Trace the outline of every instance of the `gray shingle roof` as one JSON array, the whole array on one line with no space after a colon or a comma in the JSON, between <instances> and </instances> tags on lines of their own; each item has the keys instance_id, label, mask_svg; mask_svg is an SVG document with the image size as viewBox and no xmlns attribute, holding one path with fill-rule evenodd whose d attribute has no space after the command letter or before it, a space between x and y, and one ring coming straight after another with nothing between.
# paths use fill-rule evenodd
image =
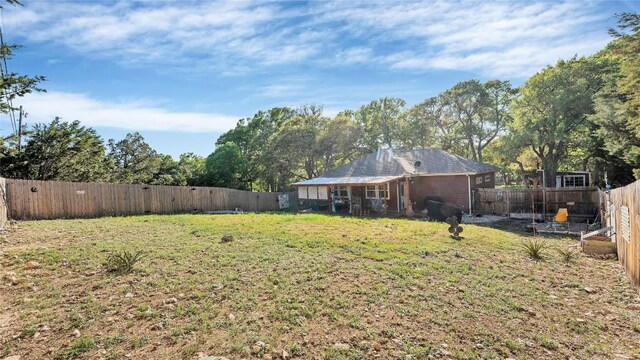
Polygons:
<instances>
[{"instance_id":1,"label":"gray shingle roof","mask_svg":"<svg viewBox=\"0 0 640 360\"><path fill-rule=\"evenodd\" d=\"M475 161L438 149L404 150L387 149L369 154L323 174L319 177L325 178L387 176L422 175L430 175L441 174L445 175L486 173L499 171L497 167ZM414 164L419 160L421 164L415 169Z\"/></svg>"}]
</instances>

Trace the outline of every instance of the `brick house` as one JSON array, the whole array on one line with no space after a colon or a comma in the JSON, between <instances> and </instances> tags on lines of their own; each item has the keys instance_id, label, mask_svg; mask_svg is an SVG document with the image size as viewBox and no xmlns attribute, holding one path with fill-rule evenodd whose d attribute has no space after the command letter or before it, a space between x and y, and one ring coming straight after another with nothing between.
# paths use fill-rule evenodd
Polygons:
<instances>
[{"instance_id":1,"label":"brick house","mask_svg":"<svg viewBox=\"0 0 640 360\"><path fill-rule=\"evenodd\" d=\"M466 212L471 210L473 188L495 188L495 174L499 171L496 167L461 157L438 149L404 150L386 149L372 153L325 173L318 177L292 184L297 188L299 200L302 206L322 205L334 212L352 212L357 201L359 208L370 209L382 203L387 213L400 215L405 214L410 217L426 208L426 200L435 200L454 205Z\"/></svg>"}]
</instances>

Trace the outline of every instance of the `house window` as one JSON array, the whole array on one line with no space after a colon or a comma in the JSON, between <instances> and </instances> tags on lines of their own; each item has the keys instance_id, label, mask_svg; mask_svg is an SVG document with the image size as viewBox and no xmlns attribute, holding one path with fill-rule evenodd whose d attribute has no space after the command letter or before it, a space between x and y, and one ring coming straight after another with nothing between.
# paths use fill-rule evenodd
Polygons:
<instances>
[{"instance_id":1,"label":"house window","mask_svg":"<svg viewBox=\"0 0 640 360\"><path fill-rule=\"evenodd\" d=\"M309 187L308 188L308 199L317 199L318 197L318 187L316 186L311 186Z\"/></svg>"},{"instance_id":2,"label":"house window","mask_svg":"<svg viewBox=\"0 0 640 360\"><path fill-rule=\"evenodd\" d=\"M324 186L320 186L319 188L318 186L318 199L320 199L324 200L328 199L328 188Z\"/></svg>"},{"instance_id":3,"label":"house window","mask_svg":"<svg viewBox=\"0 0 640 360\"><path fill-rule=\"evenodd\" d=\"M366 198L369 199L389 199L389 196L388 185L378 185L376 186L366 186Z\"/></svg>"},{"instance_id":4,"label":"house window","mask_svg":"<svg viewBox=\"0 0 640 360\"><path fill-rule=\"evenodd\" d=\"M585 185L585 176L583 175L565 175L564 178L564 187L584 187Z\"/></svg>"},{"instance_id":5,"label":"house window","mask_svg":"<svg viewBox=\"0 0 640 360\"><path fill-rule=\"evenodd\" d=\"M298 195L299 199L307 199L307 187L303 186L299 186L298 189Z\"/></svg>"},{"instance_id":6,"label":"house window","mask_svg":"<svg viewBox=\"0 0 640 360\"><path fill-rule=\"evenodd\" d=\"M332 191L333 197L336 199L348 199L348 187L346 186L333 186Z\"/></svg>"},{"instance_id":7,"label":"house window","mask_svg":"<svg viewBox=\"0 0 640 360\"><path fill-rule=\"evenodd\" d=\"M483 180L483 176L481 175L482 176L477 176L475 180L476 180L475 183L476 181L476 185L482 184Z\"/></svg>"},{"instance_id":8,"label":"house window","mask_svg":"<svg viewBox=\"0 0 640 360\"><path fill-rule=\"evenodd\" d=\"M366 189L366 198L377 198L377 195L376 186L367 186Z\"/></svg>"}]
</instances>

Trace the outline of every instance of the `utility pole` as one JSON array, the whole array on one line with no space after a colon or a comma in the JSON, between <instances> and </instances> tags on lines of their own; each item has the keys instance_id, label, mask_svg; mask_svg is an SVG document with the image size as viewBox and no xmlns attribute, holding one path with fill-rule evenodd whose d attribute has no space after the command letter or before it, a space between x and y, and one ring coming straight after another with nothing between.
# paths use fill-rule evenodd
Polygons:
<instances>
[{"instance_id":1,"label":"utility pole","mask_svg":"<svg viewBox=\"0 0 640 360\"><path fill-rule=\"evenodd\" d=\"M22 121L24 113L22 105L19 108L19 114L17 132L17 148L19 152L21 151L21 147L22 127Z\"/></svg>"}]
</instances>

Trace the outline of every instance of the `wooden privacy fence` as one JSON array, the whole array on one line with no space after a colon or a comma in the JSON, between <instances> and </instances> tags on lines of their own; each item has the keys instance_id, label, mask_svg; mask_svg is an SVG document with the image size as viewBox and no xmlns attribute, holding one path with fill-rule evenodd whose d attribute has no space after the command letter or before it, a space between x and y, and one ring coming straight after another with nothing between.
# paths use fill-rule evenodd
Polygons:
<instances>
[{"instance_id":1,"label":"wooden privacy fence","mask_svg":"<svg viewBox=\"0 0 640 360\"><path fill-rule=\"evenodd\" d=\"M10 219L42 219L73 218L149 214L169 214L201 212L223 210L232 210L237 207L245 211L270 211L279 210L278 195L289 194L290 204L295 205L294 193L253 192L213 187L195 187L93 183L81 183L45 181L1 179L6 181L6 213Z\"/></svg>"},{"instance_id":2,"label":"wooden privacy fence","mask_svg":"<svg viewBox=\"0 0 640 360\"><path fill-rule=\"evenodd\" d=\"M613 227L613 231L610 235L613 241L616 242L619 261L625 269L628 276L636 287L640 287L640 235L639 231L640 227L640 180L625 187L612 190L606 194L607 211L606 212L606 224Z\"/></svg>"},{"instance_id":3,"label":"wooden privacy fence","mask_svg":"<svg viewBox=\"0 0 640 360\"><path fill-rule=\"evenodd\" d=\"M539 216L550 216L556 214L559 208L567 208L571 216L595 217L599 210L599 191L597 187L586 187L584 188L569 188L551 189L543 188L521 189L475 189L473 196L473 212L481 214L494 214L516 216L520 214L539 214Z\"/></svg>"}]
</instances>

